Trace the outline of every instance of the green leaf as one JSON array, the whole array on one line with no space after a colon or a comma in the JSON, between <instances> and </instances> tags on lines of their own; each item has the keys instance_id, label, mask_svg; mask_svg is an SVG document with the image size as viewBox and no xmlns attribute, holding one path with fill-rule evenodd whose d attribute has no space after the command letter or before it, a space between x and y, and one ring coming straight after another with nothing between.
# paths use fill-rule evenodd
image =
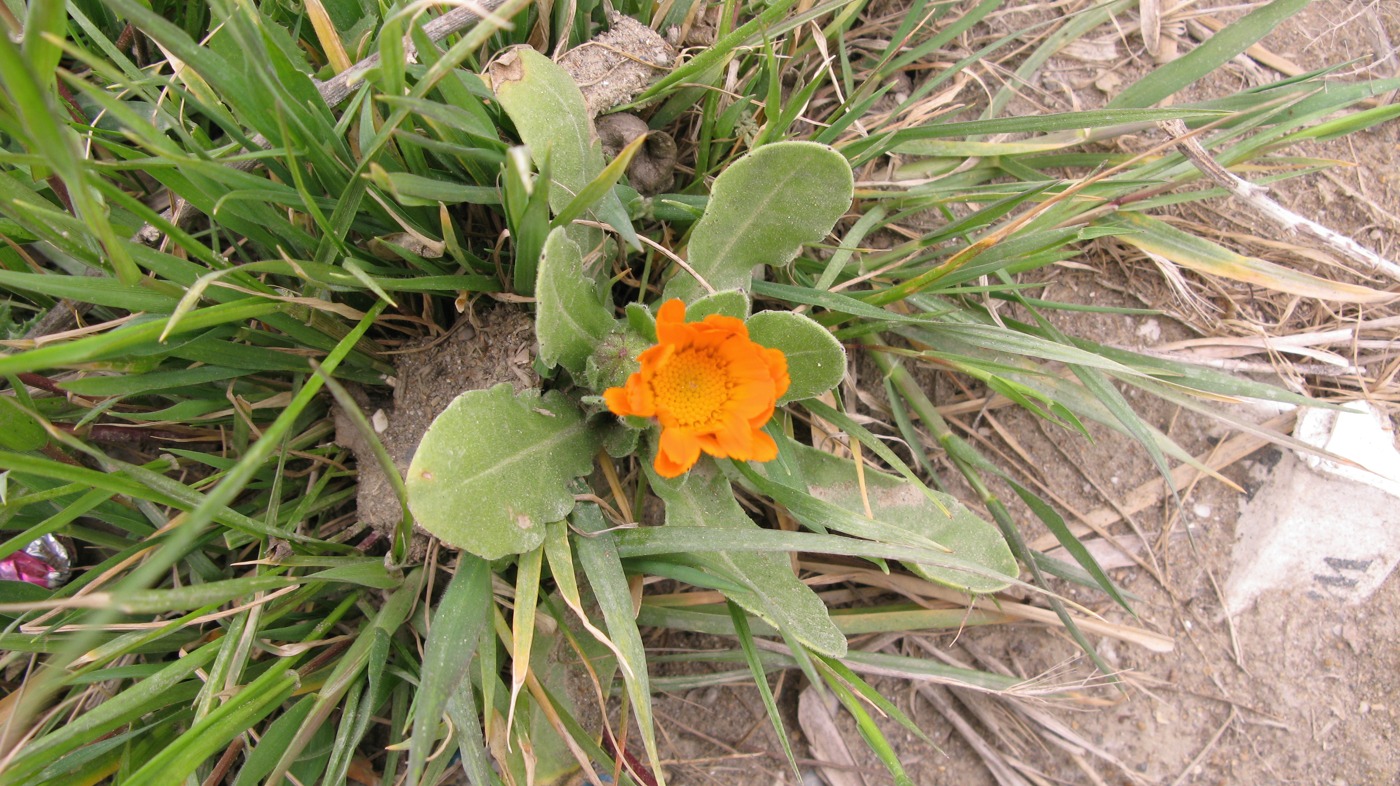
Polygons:
<instances>
[{"instance_id":1,"label":"green leaf","mask_svg":"<svg viewBox=\"0 0 1400 786\"><path fill-rule=\"evenodd\" d=\"M26 61L35 74L48 82L48 87L52 88L56 70L62 58L62 42L66 37L66 17L64 0L37 0L29 3L23 24L22 51Z\"/></svg>"},{"instance_id":2,"label":"green leaf","mask_svg":"<svg viewBox=\"0 0 1400 786\"><path fill-rule=\"evenodd\" d=\"M1004 540L992 525L978 517L952 496L931 491L943 504L943 510L910 482L866 467L863 476L870 507L883 522L919 535L945 546L962 559L980 564L1009 578L1017 576L1017 566ZM811 495L862 515L866 510L855 466L851 461L793 442L791 446ZM1002 589L1006 583L962 572L916 563L905 563L910 570L930 580L969 591L983 593Z\"/></svg>"},{"instance_id":3,"label":"green leaf","mask_svg":"<svg viewBox=\"0 0 1400 786\"><path fill-rule=\"evenodd\" d=\"M1279 24L1306 7L1311 0L1275 0L1240 19L1207 39L1202 44L1183 56L1156 68L1113 98L1107 105L1109 109L1117 109L1150 106L1175 93L1215 70L1263 38Z\"/></svg>"},{"instance_id":4,"label":"green leaf","mask_svg":"<svg viewBox=\"0 0 1400 786\"><path fill-rule=\"evenodd\" d=\"M856 722L858 731L889 772L896 786L913 786L913 782L903 768L898 755L875 721L852 691L830 671L824 669L821 674L827 684Z\"/></svg>"},{"instance_id":5,"label":"green leaf","mask_svg":"<svg viewBox=\"0 0 1400 786\"><path fill-rule=\"evenodd\" d=\"M574 198L604 172L603 155L581 93L571 77L549 58L524 45L507 50L497 57L487 69L487 76L499 102L509 116L538 167L548 157L553 177L549 197L550 206L556 214L564 213ZM617 230L628 243L634 246L638 243L625 209L616 193L609 189L591 209L595 217ZM583 232L581 227L571 227L570 235L582 247L590 250L601 236L596 230Z\"/></svg>"},{"instance_id":6,"label":"green leaf","mask_svg":"<svg viewBox=\"0 0 1400 786\"><path fill-rule=\"evenodd\" d=\"M406 481L410 508L418 524L447 544L490 560L536 548L544 541L546 523L563 519L572 509L575 501L566 484L589 470L598 445L577 408L557 391L541 396L534 391L514 395L506 382L487 390L470 391L459 396L430 426L411 463Z\"/></svg>"},{"instance_id":7,"label":"green leaf","mask_svg":"<svg viewBox=\"0 0 1400 786\"><path fill-rule=\"evenodd\" d=\"M853 177L847 160L830 147L811 142L780 142L764 146L739 159L717 177L705 214L693 229L687 258L692 268L716 290L750 287L751 270L758 265L782 266L795 258L804 244L820 242L850 206L853 193ZM666 285L666 296L694 300L703 292L700 284L686 272L680 272Z\"/></svg>"},{"instance_id":8,"label":"green leaf","mask_svg":"<svg viewBox=\"0 0 1400 786\"><path fill-rule=\"evenodd\" d=\"M843 347L826 328L804 315L791 312L766 311L753 315L746 323L753 341L763 346L779 349L786 355L791 383L789 389L779 400L779 404L815 397L830 390L840 383L846 372L846 354Z\"/></svg>"},{"instance_id":9,"label":"green leaf","mask_svg":"<svg viewBox=\"0 0 1400 786\"><path fill-rule=\"evenodd\" d=\"M537 267L549 230L548 207L550 164L547 152L540 164L538 178L531 178L529 152L526 147L513 147L508 150L502 176L504 180L504 204L514 247L513 284L517 294L532 295L537 275Z\"/></svg>"},{"instance_id":10,"label":"green leaf","mask_svg":"<svg viewBox=\"0 0 1400 786\"><path fill-rule=\"evenodd\" d=\"M372 162L369 169L369 177L377 186L393 195L400 204L406 206L435 206L440 203L449 204L469 203L474 204L500 204L502 200L501 190L493 186L470 185L401 172L389 172L379 165Z\"/></svg>"},{"instance_id":11,"label":"green leaf","mask_svg":"<svg viewBox=\"0 0 1400 786\"><path fill-rule=\"evenodd\" d=\"M177 300L169 295L157 292L142 283L125 283L109 277L79 276L60 274L43 274L0 270L0 285L50 296L70 298L81 302L136 311L168 313L175 307Z\"/></svg>"},{"instance_id":12,"label":"green leaf","mask_svg":"<svg viewBox=\"0 0 1400 786\"><path fill-rule=\"evenodd\" d=\"M234 782L234 786L257 786L272 770L280 757L313 708L315 701L315 696L305 696L268 726L254 748L248 753L244 764Z\"/></svg>"},{"instance_id":13,"label":"green leaf","mask_svg":"<svg viewBox=\"0 0 1400 786\"><path fill-rule=\"evenodd\" d=\"M634 615L631 592L607 522L596 503L581 503L571 517L572 524L586 535L576 541L577 559L604 619L607 630L607 641L585 620L584 625L614 653L621 671L653 770L660 774L661 768L656 739L646 650ZM553 542L547 541L546 552L550 559L551 570L560 586L560 593L578 613L582 607L573 578L568 551L569 539L562 523L559 535Z\"/></svg>"},{"instance_id":14,"label":"green leaf","mask_svg":"<svg viewBox=\"0 0 1400 786\"><path fill-rule=\"evenodd\" d=\"M120 693L27 745L8 765L6 775L18 782L23 782L50 763L63 759L79 748L155 710L171 704L189 700L197 690L198 685L187 679L210 664L220 649L216 643L199 648L170 663L154 675L138 681Z\"/></svg>"},{"instance_id":15,"label":"green leaf","mask_svg":"<svg viewBox=\"0 0 1400 786\"><path fill-rule=\"evenodd\" d=\"M576 244L568 238L566 230L561 227L550 232L545 243L536 281L536 326L540 360L548 366L561 365L577 378L584 370L587 360L597 346L613 327L614 323L595 286L583 273L581 252Z\"/></svg>"},{"instance_id":16,"label":"green leaf","mask_svg":"<svg viewBox=\"0 0 1400 786\"><path fill-rule=\"evenodd\" d=\"M420 568L409 572L401 586L385 599L372 619L362 625L350 647L335 660L330 675L321 683L308 721L289 743L267 779L266 783L279 783L298 758L320 726L340 703L352 686L362 682L367 677L372 690L382 677L387 659L391 633L399 630L415 607L424 583L424 571Z\"/></svg>"},{"instance_id":17,"label":"green leaf","mask_svg":"<svg viewBox=\"0 0 1400 786\"><path fill-rule=\"evenodd\" d=\"M602 783L589 763L591 759L603 764L606 760L593 741L599 727L596 686L611 686L618 666L612 652L591 637L576 635L577 629L569 626L558 603L552 598L539 609L543 619L530 655L529 667L541 692L529 691L520 696L512 738L530 752L532 775L538 784L561 784L565 776L582 768L588 782Z\"/></svg>"},{"instance_id":18,"label":"green leaf","mask_svg":"<svg viewBox=\"0 0 1400 786\"><path fill-rule=\"evenodd\" d=\"M514 613L510 625L511 635L512 675L506 729L510 728L521 690L525 685L528 676L534 637L544 550L542 546L523 553L518 560L514 600Z\"/></svg>"},{"instance_id":19,"label":"green leaf","mask_svg":"<svg viewBox=\"0 0 1400 786\"><path fill-rule=\"evenodd\" d=\"M284 699L291 695L300 680L296 671L274 668L267 670L255 680L242 688L172 744L161 749L124 782L141 786L180 782L210 756L224 749L232 739L252 728L264 718L277 710Z\"/></svg>"},{"instance_id":20,"label":"green leaf","mask_svg":"<svg viewBox=\"0 0 1400 786\"><path fill-rule=\"evenodd\" d=\"M436 736L441 718L451 698L463 683L484 631L488 628L492 603L489 563L463 554L448 587L431 618L432 624L425 651L414 712L414 721L409 750L408 783L418 783Z\"/></svg>"},{"instance_id":21,"label":"green leaf","mask_svg":"<svg viewBox=\"0 0 1400 786\"><path fill-rule=\"evenodd\" d=\"M751 305L749 297L741 290L733 289L720 291L703 297L688 304L686 310L687 321L698 321L711 314L717 314L742 319L748 319Z\"/></svg>"},{"instance_id":22,"label":"green leaf","mask_svg":"<svg viewBox=\"0 0 1400 786\"><path fill-rule=\"evenodd\" d=\"M630 329L645 340L648 344L657 343L655 317L642 305L638 303L629 303L625 308L626 320Z\"/></svg>"},{"instance_id":23,"label":"green leaf","mask_svg":"<svg viewBox=\"0 0 1400 786\"><path fill-rule=\"evenodd\" d=\"M212 365L205 365L192 368L156 371L143 374L127 374L112 376L94 376L66 381L58 384L62 389L81 396L95 396L99 397L137 395L225 380L248 374L245 370L228 368Z\"/></svg>"},{"instance_id":24,"label":"green leaf","mask_svg":"<svg viewBox=\"0 0 1400 786\"><path fill-rule=\"evenodd\" d=\"M1048 114L1040 114L949 123L937 122L895 132L891 137L901 143L919 139L950 138L1013 133L1042 133L1151 123L1171 119L1193 120L1214 119L1224 116L1223 112L1195 109L1126 109L1120 108Z\"/></svg>"},{"instance_id":25,"label":"green leaf","mask_svg":"<svg viewBox=\"0 0 1400 786\"><path fill-rule=\"evenodd\" d=\"M387 590L397 588L402 582L401 576L389 572L381 558L370 561L341 565L313 573L304 578L309 580L345 583Z\"/></svg>"},{"instance_id":26,"label":"green leaf","mask_svg":"<svg viewBox=\"0 0 1400 786\"><path fill-rule=\"evenodd\" d=\"M636 138L615 156L594 179L589 182L556 216L552 223L553 227L566 226L584 214L586 210L609 196L621 205L621 198L612 192L625 173L632 160L645 143L647 138L645 134ZM631 231L630 222L622 233L634 250L641 250L640 242Z\"/></svg>"},{"instance_id":27,"label":"green leaf","mask_svg":"<svg viewBox=\"0 0 1400 786\"><path fill-rule=\"evenodd\" d=\"M760 618L818 652L836 657L846 654L846 640L833 623L822 600L794 575L788 557L780 553L765 554L719 551L695 551L686 555L710 573L744 587L743 591L728 591L726 596ZM680 479L662 479L646 468L652 486L666 504L666 525L740 531L760 529L739 506L728 480L706 460Z\"/></svg>"},{"instance_id":28,"label":"green leaf","mask_svg":"<svg viewBox=\"0 0 1400 786\"><path fill-rule=\"evenodd\" d=\"M61 343L50 344L0 357L0 374L37 372L61 366L90 362L109 358L141 348L149 349L166 329L165 320L136 319L114 330ZM281 304L256 298L246 298L193 311L176 327L170 330L171 335L205 329L216 325L245 322L256 318L264 318L282 308Z\"/></svg>"},{"instance_id":29,"label":"green leaf","mask_svg":"<svg viewBox=\"0 0 1400 786\"><path fill-rule=\"evenodd\" d=\"M5 580L0 582L0 604L28 604L48 599L52 596L52 591L24 581ZM4 612L3 616L12 617L24 612Z\"/></svg>"},{"instance_id":30,"label":"green leaf","mask_svg":"<svg viewBox=\"0 0 1400 786\"><path fill-rule=\"evenodd\" d=\"M10 396L0 396L0 447L10 450L22 452L36 450L48 443L48 436L42 424L35 419L35 415L27 411Z\"/></svg>"},{"instance_id":31,"label":"green leaf","mask_svg":"<svg viewBox=\"0 0 1400 786\"><path fill-rule=\"evenodd\" d=\"M769 719L775 733L783 748L793 772L801 780L802 774L791 747L788 734L783 723L775 700L767 681L767 673L754 643L754 639L748 624L748 618L739 605L731 601L726 604L738 639Z\"/></svg>"},{"instance_id":32,"label":"green leaf","mask_svg":"<svg viewBox=\"0 0 1400 786\"><path fill-rule=\"evenodd\" d=\"M1121 592L1103 570L1091 553L1073 533L1057 511L1032 491L1009 479L1003 477L1013 490L1055 536L1060 544L1104 591L1130 613L1136 615Z\"/></svg>"}]
</instances>

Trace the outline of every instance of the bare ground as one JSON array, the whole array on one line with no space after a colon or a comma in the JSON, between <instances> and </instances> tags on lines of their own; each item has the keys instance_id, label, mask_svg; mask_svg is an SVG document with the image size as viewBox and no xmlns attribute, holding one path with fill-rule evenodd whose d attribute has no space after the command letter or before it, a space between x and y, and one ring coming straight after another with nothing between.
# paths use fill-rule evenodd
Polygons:
<instances>
[{"instance_id":1,"label":"bare ground","mask_svg":"<svg viewBox=\"0 0 1400 786\"><path fill-rule=\"evenodd\" d=\"M1112 577L1136 598L1137 621L1102 598L1064 590L1112 620L1160 632L1176 642L1171 653L1157 653L1109 638L1097 639L1099 653L1120 675L1123 688L1087 687L1058 698L989 699L978 694L890 682L880 685L933 739L935 750L891 722L882 724L919 784L1070 783L1386 785L1400 783L1396 734L1400 701L1400 585L1393 576L1366 602L1351 606L1300 581L1296 592L1267 595L1233 619L1224 610L1220 592L1228 576L1239 509L1284 455L1266 446L1223 470L1245 495L1209 478L1188 484L1179 505L1162 501L1112 526L1114 536L1143 535L1150 547L1137 553L1144 565L1115 569ZM1247 334L1260 326L1288 333L1393 311L1342 312L1195 281L1205 313L1189 308L1148 261L1091 248L1081 261L1089 268L1055 270L1045 299L1163 309L1167 316L1060 315L1060 325L1072 334L1123 346L1151 346L1198 336ZM753 687L738 685L698 689L663 698L657 706L671 782L679 784L749 784L793 781ZM1300 150L1298 154L1336 159L1336 169L1278 185L1273 192L1282 203L1393 258L1400 247L1400 123L1393 121L1369 131ZM1022 413L1003 410L961 420L986 449L1002 452L1078 512L1115 507L1157 476L1148 459L1119 435L1093 428L1094 442L1063 438ZM1400 3L1357 0L1319 0L1262 42L1262 48L1306 68L1354 61L1342 71L1359 79L1400 74L1394 42L1400 42ZM1093 668L1063 632L1027 624L877 642L893 651L926 652L1064 685L1095 683ZM1089 35L1113 42L1122 56L1112 64L1057 56L1026 91L1043 110L1090 109L1151 64L1140 36L1119 26ZM877 784L891 780L838 711L836 733L855 758L854 767L818 768L833 740L820 740L821 755L797 730L801 680L790 674L772 680L810 783L822 771L827 782ZM1369 373L1349 379L1321 379L1280 368L1287 380L1318 390L1340 390L1392 407L1397 400L1395 357L1350 350ZM1133 400L1146 417L1197 456L1208 456L1226 436L1205 420L1144 397ZM1228 201L1179 217L1232 242L1229 233L1279 237L1241 205ZM1280 77L1254 56L1239 59L1194 89L1186 100L1224 94ZM1165 14L1164 35L1191 49L1195 9L1213 5L1222 21L1239 17L1239 8L1198 2L1186 13ZM1017 703L1063 722L1062 734L1007 709ZM658 645L686 648L722 646L716 641L673 633ZM1048 6L1021 4L1024 19L1002 18L1004 26L1046 17ZM984 737L997 751L981 755L968 740ZM998 781L987 761L1009 769ZM1212 311L1225 298L1235 308Z\"/></svg>"}]
</instances>

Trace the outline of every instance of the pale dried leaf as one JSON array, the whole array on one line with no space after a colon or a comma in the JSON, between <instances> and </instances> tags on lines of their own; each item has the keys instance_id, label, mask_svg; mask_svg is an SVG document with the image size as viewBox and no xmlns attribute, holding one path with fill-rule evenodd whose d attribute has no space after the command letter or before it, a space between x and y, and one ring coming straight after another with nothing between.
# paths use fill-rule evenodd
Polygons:
<instances>
[{"instance_id":1,"label":"pale dried leaf","mask_svg":"<svg viewBox=\"0 0 1400 786\"><path fill-rule=\"evenodd\" d=\"M835 766L819 766L822 776L830 786L868 786L835 719L835 698L829 694L825 696L809 686L800 693L798 703L798 721L815 758L823 762L829 762Z\"/></svg>"}]
</instances>

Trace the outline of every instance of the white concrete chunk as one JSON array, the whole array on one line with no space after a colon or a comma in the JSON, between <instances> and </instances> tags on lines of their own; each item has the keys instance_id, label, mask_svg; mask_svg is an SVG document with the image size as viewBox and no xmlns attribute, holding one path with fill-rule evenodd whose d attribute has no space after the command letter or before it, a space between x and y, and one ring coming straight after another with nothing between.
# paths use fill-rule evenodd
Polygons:
<instances>
[{"instance_id":1,"label":"white concrete chunk","mask_svg":"<svg viewBox=\"0 0 1400 786\"><path fill-rule=\"evenodd\" d=\"M1305 463L1314 470L1374 486L1400 498L1400 453L1395 446L1395 436L1384 413L1368 402L1351 402L1346 407L1356 412L1342 412L1309 408L1300 413L1294 435L1299 439L1340 457L1354 462L1356 466L1343 465L1315 454L1299 454Z\"/></svg>"},{"instance_id":2,"label":"white concrete chunk","mask_svg":"<svg viewBox=\"0 0 1400 786\"><path fill-rule=\"evenodd\" d=\"M1400 561L1400 455L1387 419L1375 408L1361 403L1349 405L1357 414L1308 409L1301 416L1294 435L1356 465L1346 465L1309 454L1300 459L1286 453L1264 485L1243 508L1238 524L1231 574L1225 589L1227 609L1234 615L1247 609L1261 594L1273 590L1305 590L1311 594L1357 603L1372 595Z\"/></svg>"}]
</instances>

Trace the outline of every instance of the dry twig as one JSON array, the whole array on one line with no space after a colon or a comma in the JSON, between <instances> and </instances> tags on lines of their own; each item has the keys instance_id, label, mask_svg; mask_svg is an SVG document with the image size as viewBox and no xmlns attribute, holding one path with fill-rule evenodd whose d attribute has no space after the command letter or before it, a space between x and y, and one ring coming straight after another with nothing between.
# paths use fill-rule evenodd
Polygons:
<instances>
[{"instance_id":1,"label":"dry twig","mask_svg":"<svg viewBox=\"0 0 1400 786\"><path fill-rule=\"evenodd\" d=\"M1160 123L1164 131L1176 140L1178 149L1204 175L1249 205L1263 217L1287 233L1307 235L1371 272L1385 276L1395 281L1400 281L1400 265L1362 246L1354 240L1285 208L1268 196L1266 188L1242 179L1215 162L1180 120L1171 120Z\"/></svg>"}]
</instances>

